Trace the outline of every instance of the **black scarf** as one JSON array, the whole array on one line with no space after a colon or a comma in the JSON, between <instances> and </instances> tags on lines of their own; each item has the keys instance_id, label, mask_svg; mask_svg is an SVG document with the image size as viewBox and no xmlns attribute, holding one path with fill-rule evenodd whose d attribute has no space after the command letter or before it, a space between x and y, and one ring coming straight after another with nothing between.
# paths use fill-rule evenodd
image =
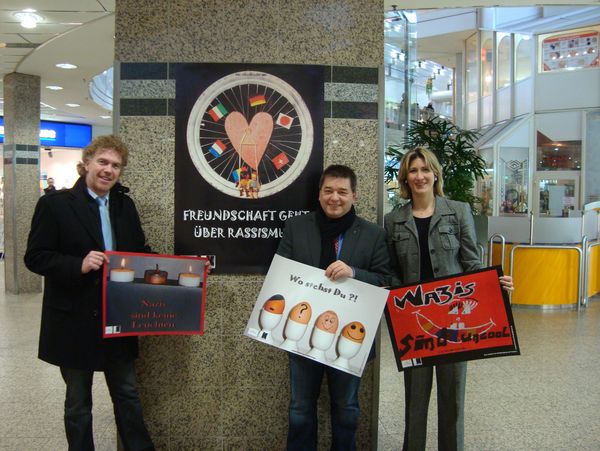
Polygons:
<instances>
[{"instance_id":1,"label":"black scarf","mask_svg":"<svg viewBox=\"0 0 600 451\"><path fill-rule=\"evenodd\" d=\"M351 208L345 215L339 218L328 218L319 204L316 213L316 220L321 236L321 252L319 266L321 269L325 269L332 263L337 260L335 249L335 242L340 235L344 233L347 229L351 227L355 220L356 216L354 205Z\"/></svg>"}]
</instances>

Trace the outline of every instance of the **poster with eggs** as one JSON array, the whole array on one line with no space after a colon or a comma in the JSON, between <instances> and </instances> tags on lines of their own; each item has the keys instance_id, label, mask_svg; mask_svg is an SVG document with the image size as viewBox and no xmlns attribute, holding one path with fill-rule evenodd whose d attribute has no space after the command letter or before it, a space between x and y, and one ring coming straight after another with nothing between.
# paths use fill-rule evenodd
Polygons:
<instances>
[{"instance_id":1,"label":"poster with eggs","mask_svg":"<svg viewBox=\"0 0 600 451\"><path fill-rule=\"evenodd\" d=\"M206 257L180 256L106 251L109 262L103 266L103 290L102 299L103 321L103 338L150 335L202 335L204 331L204 320L207 274Z\"/></svg>"},{"instance_id":2,"label":"poster with eggs","mask_svg":"<svg viewBox=\"0 0 600 451\"><path fill-rule=\"evenodd\" d=\"M360 377L366 364L388 296L387 290L351 278L335 281L328 280L323 270L275 255L245 330L245 335L260 342L313 359L321 363Z\"/></svg>"}]
</instances>

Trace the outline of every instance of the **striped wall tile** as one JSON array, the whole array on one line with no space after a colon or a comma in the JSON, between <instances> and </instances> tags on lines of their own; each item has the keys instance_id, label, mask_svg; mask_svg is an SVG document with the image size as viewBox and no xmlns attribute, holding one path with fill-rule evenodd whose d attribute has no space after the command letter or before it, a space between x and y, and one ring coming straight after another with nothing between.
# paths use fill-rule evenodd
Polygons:
<instances>
[{"instance_id":1,"label":"striped wall tile","mask_svg":"<svg viewBox=\"0 0 600 451\"><path fill-rule=\"evenodd\" d=\"M175 73L177 63L122 63L120 70L121 75L120 88L120 116L174 116L176 88ZM326 69L324 93L325 97L325 113L326 117L342 119L377 119L377 105L379 92L378 79L378 68L350 67L341 67L333 66Z\"/></svg>"}]
</instances>

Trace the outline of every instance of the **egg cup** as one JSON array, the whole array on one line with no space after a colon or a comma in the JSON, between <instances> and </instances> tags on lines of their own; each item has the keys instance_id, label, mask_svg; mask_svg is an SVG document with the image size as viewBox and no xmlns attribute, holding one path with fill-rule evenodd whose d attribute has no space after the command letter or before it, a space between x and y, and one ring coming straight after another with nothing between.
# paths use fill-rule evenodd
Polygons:
<instances>
[{"instance_id":1,"label":"egg cup","mask_svg":"<svg viewBox=\"0 0 600 451\"><path fill-rule=\"evenodd\" d=\"M283 315L269 312L263 309L260 313L259 319L259 323L261 327L258 337L262 340L268 343L273 343L272 334L273 329L275 329L280 322Z\"/></svg>"},{"instance_id":2,"label":"egg cup","mask_svg":"<svg viewBox=\"0 0 600 451\"><path fill-rule=\"evenodd\" d=\"M307 328L307 324L303 324L292 320L288 318L285 328L284 333L285 339L280 348L285 350L290 351L298 352L298 346L297 342L302 338Z\"/></svg>"},{"instance_id":3,"label":"egg cup","mask_svg":"<svg viewBox=\"0 0 600 451\"><path fill-rule=\"evenodd\" d=\"M337 349L338 355L337 359L332 362L333 365L350 370L349 364L349 360L356 356L360 350L362 346L362 342L359 343L351 340L341 335L338 340Z\"/></svg>"},{"instance_id":4,"label":"egg cup","mask_svg":"<svg viewBox=\"0 0 600 451\"><path fill-rule=\"evenodd\" d=\"M307 355L312 357L318 360L325 361L325 351L330 348L333 342L335 337L335 333L330 333L316 327L313 330L311 337L311 343L312 347Z\"/></svg>"}]
</instances>

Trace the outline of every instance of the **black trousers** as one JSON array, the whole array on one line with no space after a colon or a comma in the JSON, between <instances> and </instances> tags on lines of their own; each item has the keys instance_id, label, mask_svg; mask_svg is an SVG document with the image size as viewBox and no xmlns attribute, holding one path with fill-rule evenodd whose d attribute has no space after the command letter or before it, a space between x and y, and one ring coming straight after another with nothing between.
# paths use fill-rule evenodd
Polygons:
<instances>
[{"instance_id":1,"label":"black trousers","mask_svg":"<svg viewBox=\"0 0 600 451\"><path fill-rule=\"evenodd\" d=\"M467 366L466 362L453 363L437 365L433 367L414 368L404 371L405 393L405 429L403 451L424 451L426 447L428 407L432 388L434 370L436 375L438 418L438 451L462 451L464 447L464 408Z\"/></svg>"},{"instance_id":2,"label":"black trousers","mask_svg":"<svg viewBox=\"0 0 600 451\"><path fill-rule=\"evenodd\" d=\"M136 386L136 381L134 365L132 360L131 362L112 362L104 371L105 378L113 404L114 413L118 432L126 451L154 450L153 444L143 420L141 404ZM69 451L94 451L92 420L92 387L94 372L90 370L73 369L60 367L61 374L66 384L66 394L64 419Z\"/></svg>"}]
</instances>

